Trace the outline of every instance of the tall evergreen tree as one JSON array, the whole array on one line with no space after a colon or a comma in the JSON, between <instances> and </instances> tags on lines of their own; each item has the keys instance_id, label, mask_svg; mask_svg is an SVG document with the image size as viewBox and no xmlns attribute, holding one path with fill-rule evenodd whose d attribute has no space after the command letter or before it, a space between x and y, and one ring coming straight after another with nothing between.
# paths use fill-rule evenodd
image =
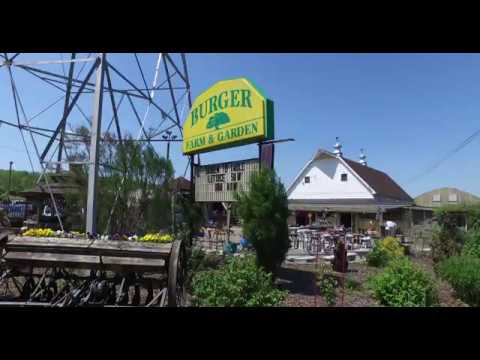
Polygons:
<instances>
[{"instance_id":1,"label":"tall evergreen tree","mask_svg":"<svg viewBox=\"0 0 480 360\"><path fill-rule=\"evenodd\" d=\"M258 264L271 273L275 274L283 261L290 245L288 231L287 219L289 214L287 196L285 189L273 170L263 169L251 177L250 182L250 189L248 193L244 192L237 193L237 206L238 212L243 222L243 234L247 240L251 242L256 251Z\"/></svg>"}]
</instances>

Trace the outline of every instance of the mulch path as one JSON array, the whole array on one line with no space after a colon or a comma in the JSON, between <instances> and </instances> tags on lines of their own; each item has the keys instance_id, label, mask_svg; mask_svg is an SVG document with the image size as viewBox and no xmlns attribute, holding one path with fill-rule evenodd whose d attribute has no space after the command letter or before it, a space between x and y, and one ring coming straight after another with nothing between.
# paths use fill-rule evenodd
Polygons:
<instances>
[{"instance_id":1,"label":"mulch path","mask_svg":"<svg viewBox=\"0 0 480 360\"><path fill-rule=\"evenodd\" d=\"M280 270L277 279L277 283L280 288L288 291L288 295L283 305L289 307L315 307L318 300L324 301L319 296L315 296L318 291L316 284L314 269L314 266L310 265L300 265L286 264Z\"/></svg>"},{"instance_id":2,"label":"mulch path","mask_svg":"<svg viewBox=\"0 0 480 360\"><path fill-rule=\"evenodd\" d=\"M277 279L277 283L280 288L288 291L287 297L282 306L291 307L324 307L328 306L324 299L321 295L318 287L316 284L316 265L304 264L289 264L282 266ZM343 293L341 289L337 289L337 307L355 307L378 306L377 302L373 299L371 295L362 288L354 290L345 288ZM346 277L356 282L362 284L367 278L375 273L376 269L370 268L362 264L350 264L350 269Z\"/></svg>"}]
</instances>

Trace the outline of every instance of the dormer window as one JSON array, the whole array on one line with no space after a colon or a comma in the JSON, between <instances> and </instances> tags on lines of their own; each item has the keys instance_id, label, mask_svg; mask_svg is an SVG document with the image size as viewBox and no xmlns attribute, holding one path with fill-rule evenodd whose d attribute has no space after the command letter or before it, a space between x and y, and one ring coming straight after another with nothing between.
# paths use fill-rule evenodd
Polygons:
<instances>
[{"instance_id":1,"label":"dormer window","mask_svg":"<svg viewBox=\"0 0 480 360\"><path fill-rule=\"evenodd\" d=\"M348 178L348 175L346 173L342 173L344 174L341 174L341 180L342 182L346 182Z\"/></svg>"},{"instance_id":2,"label":"dormer window","mask_svg":"<svg viewBox=\"0 0 480 360\"><path fill-rule=\"evenodd\" d=\"M304 182L306 183L310 183L310 178L311 177L307 176L304 178Z\"/></svg>"}]
</instances>

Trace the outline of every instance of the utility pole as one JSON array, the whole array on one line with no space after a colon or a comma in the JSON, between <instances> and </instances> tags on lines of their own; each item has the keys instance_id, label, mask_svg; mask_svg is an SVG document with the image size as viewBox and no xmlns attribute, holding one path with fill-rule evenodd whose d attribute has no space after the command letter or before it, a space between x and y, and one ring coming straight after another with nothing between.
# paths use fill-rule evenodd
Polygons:
<instances>
[{"instance_id":1,"label":"utility pole","mask_svg":"<svg viewBox=\"0 0 480 360\"><path fill-rule=\"evenodd\" d=\"M175 135L172 136L172 133L169 129L167 132L166 130L166 135L162 135L162 138L167 141L167 160L169 160L170 148L170 143L171 141L176 139L178 137Z\"/></svg>"},{"instance_id":2,"label":"utility pole","mask_svg":"<svg viewBox=\"0 0 480 360\"><path fill-rule=\"evenodd\" d=\"M175 193L176 189L173 189L171 196L171 219L172 225L171 223L172 229L172 235L176 234L175 233ZM176 139L178 137L175 135L172 136L172 131L168 130L167 129L166 134L162 135L162 138L167 141L167 161L171 159L169 159L170 151L170 143L171 141Z\"/></svg>"},{"instance_id":3,"label":"utility pole","mask_svg":"<svg viewBox=\"0 0 480 360\"><path fill-rule=\"evenodd\" d=\"M7 200L10 202L11 183L12 169L13 161L10 161L9 166L9 178L8 187Z\"/></svg>"},{"instance_id":4,"label":"utility pole","mask_svg":"<svg viewBox=\"0 0 480 360\"><path fill-rule=\"evenodd\" d=\"M94 101L94 108L90 139L91 139L90 148L90 154L88 180L87 209L86 228L86 232L92 235L97 233L97 221L96 217L97 203L96 205L97 197L98 163L99 153L99 143L101 135L101 120L102 112L104 75L106 64L106 56L104 53L99 55L95 88Z\"/></svg>"}]
</instances>

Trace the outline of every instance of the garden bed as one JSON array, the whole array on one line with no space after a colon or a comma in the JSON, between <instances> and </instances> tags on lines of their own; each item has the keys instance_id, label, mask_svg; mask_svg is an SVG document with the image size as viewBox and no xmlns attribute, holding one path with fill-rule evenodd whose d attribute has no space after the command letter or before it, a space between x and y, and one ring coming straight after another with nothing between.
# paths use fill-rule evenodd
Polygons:
<instances>
[{"instance_id":1,"label":"garden bed","mask_svg":"<svg viewBox=\"0 0 480 360\"><path fill-rule=\"evenodd\" d=\"M328 306L324 298L320 294L319 288L316 284L315 272L316 274L316 264L297 264L287 263L282 266L276 282L280 288L288 290L289 293L282 306L291 307L321 307ZM347 279L342 298L342 288L337 288L337 298L336 307L373 307L382 306L373 296L372 292L365 287L367 279L383 270L381 269L369 266L365 263L350 263ZM454 292L449 284L435 276L433 269L433 264L430 258L424 257L415 258L411 257L411 261L420 266L434 278L438 288L439 304L442 307L463 307L468 306L456 297Z\"/></svg>"}]
</instances>

